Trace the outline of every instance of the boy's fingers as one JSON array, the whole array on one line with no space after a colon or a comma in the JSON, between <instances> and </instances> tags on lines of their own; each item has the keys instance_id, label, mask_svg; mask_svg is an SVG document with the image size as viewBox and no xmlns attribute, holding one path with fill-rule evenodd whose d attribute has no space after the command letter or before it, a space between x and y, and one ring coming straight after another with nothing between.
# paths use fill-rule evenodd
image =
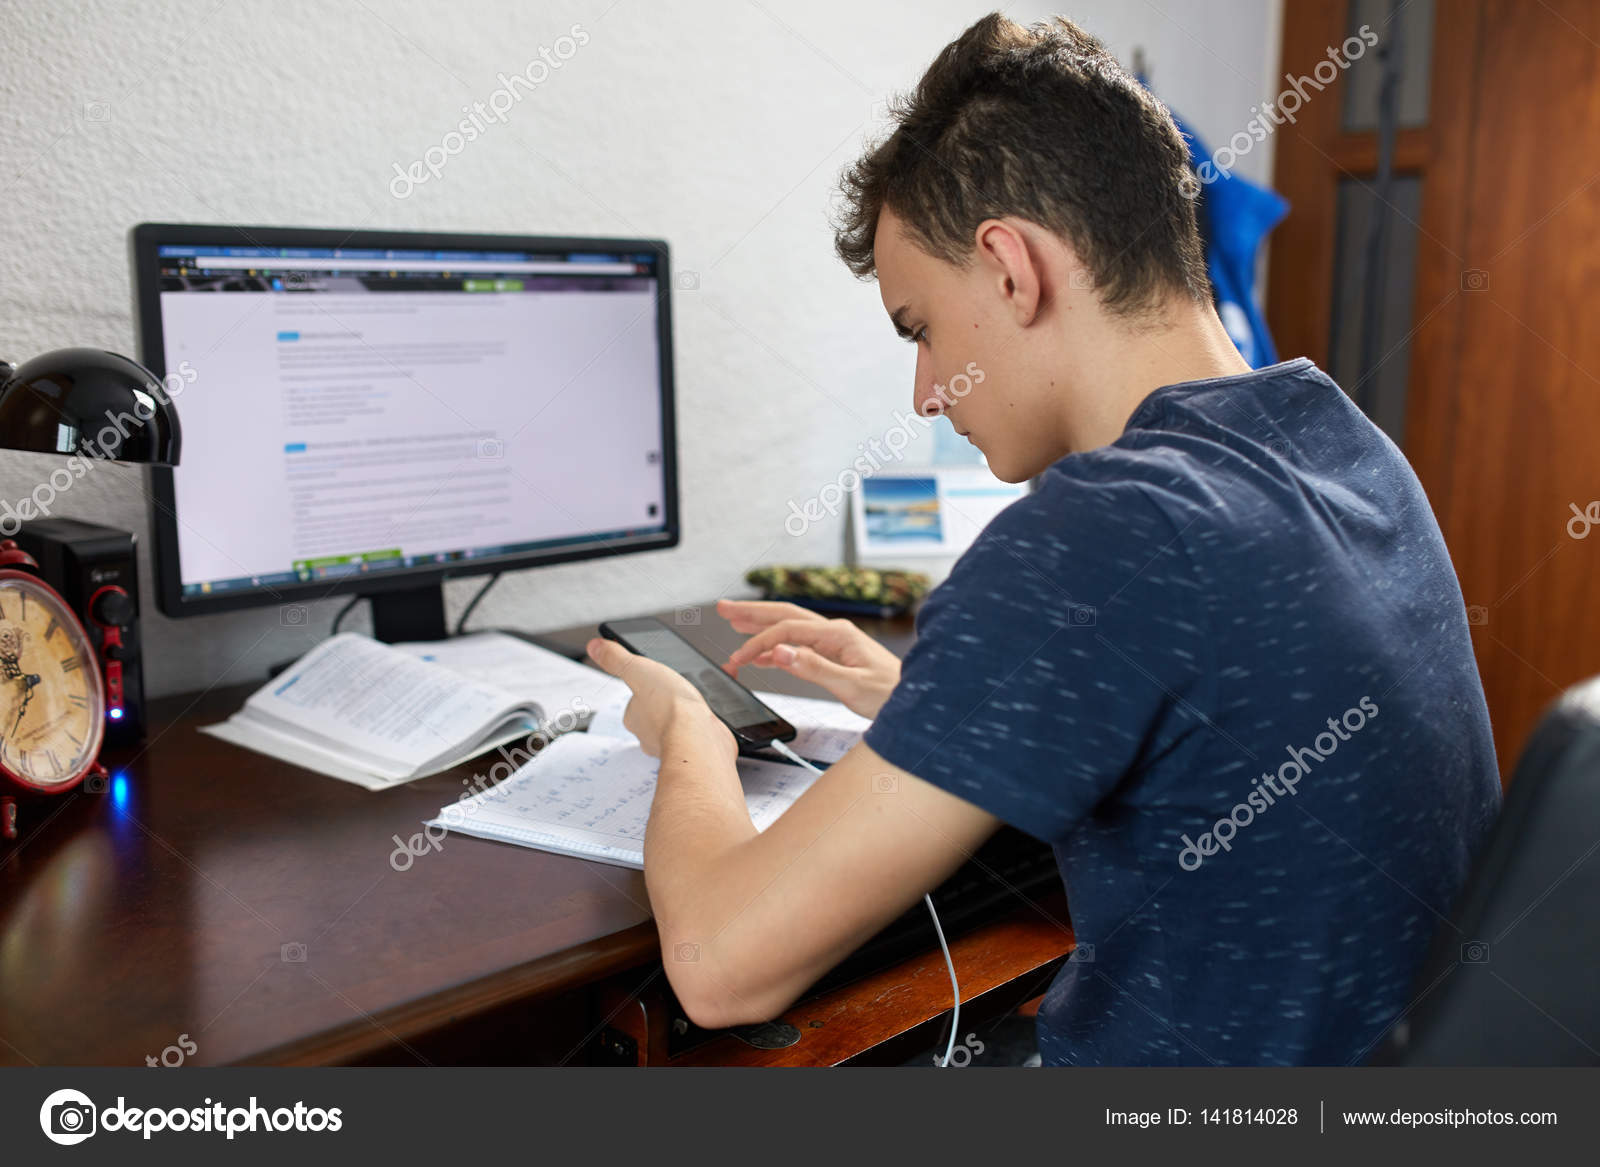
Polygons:
<instances>
[{"instance_id":1,"label":"boy's fingers","mask_svg":"<svg viewBox=\"0 0 1600 1167\"><path fill-rule=\"evenodd\" d=\"M617 642L595 636L586 643L586 653L594 663L610 675L620 677L634 655Z\"/></svg>"},{"instance_id":2,"label":"boy's fingers","mask_svg":"<svg viewBox=\"0 0 1600 1167\"><path fill-rule=\"evenodd\" d=\"M850 680L850 670L822 656L809 647L781 644L774 649L772 655L775 664L797 678L814 683L837 695L836 691Z\"/></svg>"},{"instance_id":3,"label":"boy's fingers","mask_svg":"<svg viewBox=\"0 0 1600 1167\"><path fill-rule=\"evenodd\" d=\"M730 655L724 667L731 673L782 642L812 643L827 627L826 621L794 620L785 620L762 630L748 640Z\"/></svg>"},{"instance_id":4,"label":"boy's fingers","mask_svg":"<svg viewBox=\"0 0 1600 1167\"><path fill-rule=\"evenodd\" d=\"M724 599L717 602L718 613L728 620L735 630L744 633L751 633L771 626L781 621L795 619L818 620L823 619L820 615L791 603L782 601L741 601Z\"/></svg>"}]
</instances>

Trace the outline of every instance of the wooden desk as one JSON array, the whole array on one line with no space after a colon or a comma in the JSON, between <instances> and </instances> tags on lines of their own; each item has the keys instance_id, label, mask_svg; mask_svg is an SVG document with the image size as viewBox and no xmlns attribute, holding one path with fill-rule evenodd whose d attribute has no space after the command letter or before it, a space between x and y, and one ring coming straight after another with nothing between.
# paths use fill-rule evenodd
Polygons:
<instances>
[{"instance_id":1,"label":"wooden desk","mask_svg":"<svg viewBox=\"0 0 1600 1167\"><path fill-rule=\"evenodd\" d=\"M234 712L256 684L155 702L146 745L105 759L121 781L27 810L22 839L0 853L0 1065L141 1064L187 1037L190 1064L569 1064L605 1059L610 1037L666 1024L666 984L641 873L481 840L450 837L397 872L390 856L463 787L473 765L376 793L257 755L196 732ZM948 1006L948 989L886 996L885 985L925 982L927 958L836 991L809 1008L804 1032L828 1034L773 1054L724 1036L698 1048L692 1060L835 1062L914 1038ZM1052 970L1072 947L1062 904L1043 912L1020 904L958 942L958 973L997 1008ZM707 607L703 624L678 627L709 652L726 652L740 639ZM911 623L868 621L862 626L898 652L911 642ZM802 691L784 674L767 673L752 686ZM593 630L572 628L549 639L576 648ZM639 1060L665 1061L665 1044L644 1041ZM867 1001L876 1002L870 1027L858 1021Z\"/></svg>"}]
</instances>

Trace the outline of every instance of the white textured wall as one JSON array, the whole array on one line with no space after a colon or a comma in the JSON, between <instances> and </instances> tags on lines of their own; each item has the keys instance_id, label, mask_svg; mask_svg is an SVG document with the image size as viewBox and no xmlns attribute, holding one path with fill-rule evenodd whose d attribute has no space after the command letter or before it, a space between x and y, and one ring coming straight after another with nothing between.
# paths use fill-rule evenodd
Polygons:
<instances>
[{"instance_id":1,"label":"white textured wall","mask_svg":"<svg viewBox=\"0 0 1600 1167\"><path fill-rule=\"evenodd\" d=\"M755 563L839 560L844 519L792 539L783 528L787 500L811 498L906 406L913 353L891 337L874 286L856 283L832 257L826 212L834 177L876 125L887 93L911 84L935 51L988 7L965 0L766 0L754 2L347 0L147 0L141 4L0 0L0 206L0 354L14 362L55 347L82 343L134 354L125 230L142 220L547 233L662 235L672 243L678 268L699 273L700 288L675 294L684 544L672 552L526 572L504 579L473 621L539 629L682 604L740 589L743 572ZM1217 142L1241 125L1273 85L1280 0L1097 1L1069 11L1128 60L1135 43L1145 46L1158 92ZM157 614L148 560L142 565L149 687L157 695L262 677L268 663L297 655L324 633L341 598L311 604L307 627L285 627L276 608L171 622ZM489 97L498 72L520 70L577 23L591 39L542 86L404 201L390 195L393 162L408 163L455 126L464 104ZM105 466L58 498L53 512L133 529L150 546L144 471ZM46 456L0 453L0 499L19 500L60 463ZM1264 148L1239 165L1252 178L1271 172ZM456 610L480 580L448 585ZM1009 5L1014 18L1036 20L1046 6Z\"/></svg>"}]
</instances>

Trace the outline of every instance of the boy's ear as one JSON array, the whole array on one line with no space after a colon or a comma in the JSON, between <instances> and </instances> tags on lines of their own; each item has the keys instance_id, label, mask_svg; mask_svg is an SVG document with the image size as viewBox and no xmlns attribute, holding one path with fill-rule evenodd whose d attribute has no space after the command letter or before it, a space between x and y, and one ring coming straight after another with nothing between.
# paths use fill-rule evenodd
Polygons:
<instances>
[{"instance_id":1,"label":"boy's ear","mask_svg":"<svg viewBox=\"0 0 1600 1167\"><path fill-rule=\"evenodd\" d=\"M1046 293L1043 266L1029 236L1013 222L1002 219L988 219L978 225L975 234L977 261L1003 300L1019 327L1028 327L1040 313Z\"/></svg>"}]
</instances>

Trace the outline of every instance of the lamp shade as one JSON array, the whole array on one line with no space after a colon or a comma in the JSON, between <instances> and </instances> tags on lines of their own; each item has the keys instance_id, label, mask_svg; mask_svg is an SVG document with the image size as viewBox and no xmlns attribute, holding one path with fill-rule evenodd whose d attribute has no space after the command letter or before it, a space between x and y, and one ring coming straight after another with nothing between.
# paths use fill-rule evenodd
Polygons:
<instances>
[{"instance_id":1,"label":"lamp shade","mask_svg":"<svg viewBox=\"0 0 1600 1167\"><path fill-rule=\"evenodd\" d=\"M117 354L90 348L67 348L46 353L14 367L0 362L0 448L67 455L76 454L118 461L176 465L180 459L181 433L176 410L159 379L137 362Z\"/></svg>"}]
</instances>

